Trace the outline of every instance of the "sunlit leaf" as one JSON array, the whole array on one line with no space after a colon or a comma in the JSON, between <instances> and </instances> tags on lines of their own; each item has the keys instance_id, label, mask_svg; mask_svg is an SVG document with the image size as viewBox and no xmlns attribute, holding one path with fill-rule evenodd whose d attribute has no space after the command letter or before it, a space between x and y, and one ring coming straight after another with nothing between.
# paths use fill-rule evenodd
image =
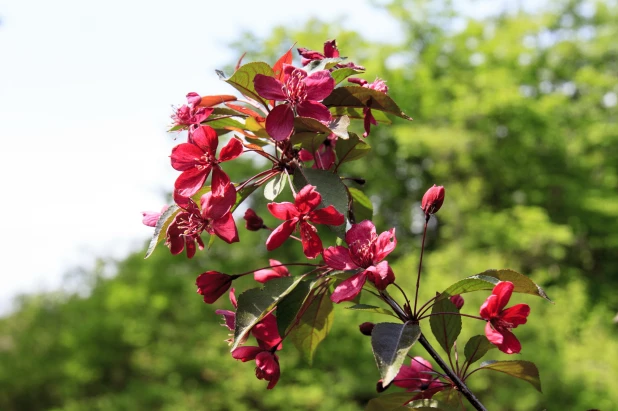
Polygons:
<instances>
[{"instance_id":1,"label":"sunlit leaf","mask_svg":"<svg viewBox=\"0 0 618 411\"><path fill-rule=\"evenodd\" d=\"M479 370L487 369L504 373L528 382L536 388L540 392L542 393L539 372L535 364L529 361L517 360L512 361L488 361L481 363Z\"/></svg>"},{"instance_id":2,"label":"sunlit leaf","mask_svg":"<svg viewBox=\"0 0 618 411\"><path fill-rule=\"evenodd\" d=\"M215 95L213 96L201 96L201 100L198 106L201 107L211 107L218 104L226 102L238 100L235 96L229 95Z\"/></svg>"},{"instance_id":3,"label":"sunlit leaf","mask_svg":"<svg viewBox=\"0 0 618 411\"><path fill-rule=\"evenodd\" d=\"M274 201L279 194L283 191L286 185L287 179L287 175L284 173L278 173L275 177L268 181L264 188L264 195L266 199L270 201Z\"/></svg>"},{"instance_id":4,"label":"sunlit leaf","mask_svg":"<svg viewBox=\"0 0 618 411\"><path fill-rule=\"evenodd\" d=\"M335 149L336 154L340 164L351 161L356 160L365 156L370 152L371 146L366 141L361 139L354 133L349 133L349 139L345 140L338 140Z\"/></svg>"},{"instance_id":5,"label":"sunlit leaf","mask_svg":"<svg viewBox=\"0 0 618 411\"><path fill-rule=\"evenodd\" d=\"M298 313L317 282L316 282L315 277L302 280L294 289L279 302L277 314L277 324L279 333L281 336L285 335L289 328L295 321Z\"/></svg>"},{"instance_id":6,"label":"sunlit leaf","mask_svg":"<svg viewBox=\"0 0 618 411\"><path fill-rule=\"evenodd\" d=\"M245 95L259 101L266 102L257 93L254 86L254 79L257 74L260 74L273 77L274 73L271 67L267 63L261 62L252 62L242 66L237 70L234 73L231 77L223 80L235 88L244 95Z\"/></svg>"},{"instance_id":7,"label":"sunlit leaf","mask_svg":"<svg viewBox=\"0 0 618 411\"><path fill-rule=\"evenodd\" d=\"M365 71L347 67L346 68L342 68L336 69L331 72L331 75L335 81L335 85L340 83L347 78L356 74L360 74L365 72Z\"/></svg>"},{"instance_id":8,"label":"sunlit leaf","mask_svg":"<svg viewBox=\"0 0 618 411\"><path fill-rule=\"evenodd\" d=\"M364 119L363 108L347 107L329 107L329 109L334 116L341 116L345 115L350 118L357 119ZM378 111L372 111L372 115L377 122L387 124L391 124L392 122L384 112Z\"/></svg>"},{"instance_id":9,"label":"sunlit leaf","mask_svg":"<svg viewBox=\"0 0 618 411\"><path fill-rule=\"evenodd\" d=\"M404 361L408 352L420 336L421 332L419 325L415 324L379 323L372 329L371 339L373 352L382 380L383 385L386 386L391 383L398 373L400 368Z\"/></svg>"},{"instance_id":10,"label":"sunlit leaf","mask_svg":"<svg viewBox=\"0 0 618 411\"><path fill-rule=\"evenodd\" d=\"M472 337L466 344L464 350L465 357L467 362L471 364L480 359L490 350L497 347L490 343L485 335L478 335Z\"/></svg>"},{"instance_id":11,"label":"sunlit leaf","mask_svg":"<svg viewBox=\"0 0 618 411\"><path fill-rule=\"evenodd\" d=\"M394 101L386 94L379 91L364 87L356 86L343 86L335 89L327 98L323 100L323 104L329 107L368 107L375 110L387 112L408 120L413 120L404 113Z\"/></svg>"},{"instance_id":12,"label":"sunlit leaf","mask_svg":"<svg viewBox=\"0 0 618 411\"><path fill-rule=\"evenodd\" d=\"M351 187L349 187L348 190L352 198L352 211L354 215L355 223L359 223L365 220L371 220L373 217L373 205L371 201L361 190Z\"/></svg>"},{"instance_id":13,"label":"sunlit leaf","mask_svg":"<svg viewBox=\"0 0 618 411\"><path fill-rule=\"evenodd\" d=\"M315 295L310 304L303 313L298 325L294 328L289 337L292 342L301 353L307 362L311 365L313 357L318 345L325 339L331 328L334 320L333 304L330 298L330 293L326 290L316 295Z\"/></svg>"}]
</instances>

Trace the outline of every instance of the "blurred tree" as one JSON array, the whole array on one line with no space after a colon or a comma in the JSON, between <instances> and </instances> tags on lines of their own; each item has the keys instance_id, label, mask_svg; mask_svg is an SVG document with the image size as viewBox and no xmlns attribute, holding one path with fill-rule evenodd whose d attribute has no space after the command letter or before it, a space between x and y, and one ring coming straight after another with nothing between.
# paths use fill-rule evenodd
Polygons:
<instances>
[{"instance_id":1,"label":"blurred tree","mask_svg":"<svg viewBox=\"0 0 618 411\"><path fill-rule=\"evenodd\" d=\"M378 230L396 226L399 241L395 271L401 284L411 288L422 219L418 202L425 189L434 183L446 186L446 201L432 230L423 295L428 297L460 278L491 268L510 267L531 276L545 288L556 303L555 307L522 297L533 308L529 323L517 331L525 348L519 358L537 362L545 394L536 393L522 382L477 373L470 382L488 409L515 410L612 408L618 401L617 331L611 320L618 307L618 259L618 45L618 8L615 4L583 1L554 2L529 14L518 9L481 20L466 19L448 3L395 0L386 5L404 35L400 44L371 44L358 33L341 30L337 24L310 21L300 29L277 28L267 40L246 33L234 46L239 50L256 50L255 44L266 44L263 54L246 56L272 62L294 43L319 51L325 39L336 38L343 53L388 81L391 95L416 121L373 128L368 141L375 149L363 165L347 165L346 174L367 177L366 191L374 203ZM377 377L368 340L349 325L371 319L339 308L334 329L318 351L313 368L309 369L289 346L282 353L282 380L274 391L266 393L264 383L255 379L250 364L235 363L227 354L226 329L194 292L194 277L210 268L234 274L267 261L263 246L265 234L240 230L244 245L236 247L219 244L189 262L184 256L172 257L162 248L145 263L138 254L116 264L116 277L103 276L103 265L85 278L93 283L88 297L62 294L27 297L18 312L0 321L0 410L132 410L136 409L283 410L360 410L371 396ZM468 296L463 311L475 314L484 297ZM275 252L273 258L290 259L301 254L290 245ZM246 161L233 179L248 174L252 164ZM469 335L482 333L482 326L472 324L465 332ZM264 209L262 200L255 202L256 210ZM423 355L422 349L413 348L414 355ZM508 359L507 355L495 354L492 358ZM230 308L227 300L216 306Z\"/></svg>"}]
</instances>

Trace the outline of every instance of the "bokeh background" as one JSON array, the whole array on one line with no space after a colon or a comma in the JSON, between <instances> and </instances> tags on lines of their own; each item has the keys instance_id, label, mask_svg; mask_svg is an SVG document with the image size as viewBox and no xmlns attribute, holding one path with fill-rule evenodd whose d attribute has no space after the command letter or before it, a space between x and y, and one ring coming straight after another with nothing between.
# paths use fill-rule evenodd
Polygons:
<instances>
[{"instance_id":1,"label":"bokeh background","mask_svg":"<svg viewBox=\"0 0 618 411\"><path fill-rule=\"evenodd\" d=\"M186 93L215 94L231 91L214 74L215 67L229 71L241 54L271 63L294 44L319 51L324 40L336 38L343 54L367 68L367 79L385 78L392 98L415 120L374 128L369 140L374 152L361 163L347 165L346 175L367 177L366 191L374 203L377 229L397 228L398 248L389 259L403 288L413 288L422 226L419 202L426 188L435 183L446 186L446 201L430 231L422 294L426 299L458 279L492 268L511 268L526 274L543 286L555 305L524 295L515 298L532 306L529 323L515 330L524 347L517 359L534 361L541 371L542 395L525 382L497 374L478 372L468 382L489 410L612 410L618 402L618 161L618 9L617 1L490 2L408 1L339 2L316 0L307 3L238 1L234 3L113 1L98 3L16 1L0 7L0 119L3 234L0 238L3 258L0 330L0 410L362 410L374 393L378 376L368 339L357 332L356 324L383 319L338 308L332 332L319 348L312 367L307 366L289 343L281 353L282 379L271 393L254 375L253 366L232 360L225 339L229 337L214 309L231 307L225 299L209 307L195 294L194 277L210 268L233 274L268 260L263 244L267 234L241 230L242 243L231 246L219 243L190 260L161 248L148 260L142 259L150 230L140 225L140 209L159 210L176 175L167 161L175 136L164 133L173 104L182 104ZM246 158L230 173L235 181L251 174L256 164ZM468 296L462 312L475 315L485 296ZM292 244L271 256L291 261L300 251ZM482 332L483 324L469 321L459 341ZM493 350L486 358L507 360L513 358ZM256 198L253 207L263 211L265 202ZM424 355L420 346L412 354Z\"/></svg>"}]
</instances>

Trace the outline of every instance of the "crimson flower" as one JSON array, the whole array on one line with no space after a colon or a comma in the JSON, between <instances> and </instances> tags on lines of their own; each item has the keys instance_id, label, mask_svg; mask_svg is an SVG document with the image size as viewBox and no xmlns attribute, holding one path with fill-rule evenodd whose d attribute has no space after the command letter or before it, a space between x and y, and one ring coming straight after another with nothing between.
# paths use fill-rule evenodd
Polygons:
<instances>
[{"instance_id":1,"label":"crimson flower","mask_svg":"<svg viewBox=\"0 0 618 411\"><path fill-rule=\"evenodd\" d=\"M394 281L395 277L393 272L387 261L382 261L396 246L395 228L377 235L376 229L372 221L366 220L358 224L354 224L346 233L345 240L349 248L341 246L329 247L323 253L326 264L333 268L341 270L350 270L363 269L360 273L352 276L337 286L331 296L331 300L337 303L354 299L361 291L367 279L374 283L378 289L383 290Z\"/></svg>"},{"instance_id":2,"label":"crimson flower","mask_svg":"<svg viewBox=\"0 0 618 411\"><path fill-rule=\"evenodd\" d=\"M324 42L324 49L323 53L306 49L307 48L298 48L297 51L302 58L300 63L305 66L314 60L322 60L325 58L336 58L340 57L340 54L336 44L336 40L335 39ZM340 63L335 66L338 68L352 68L358 70L365 70L365 68L361 66L358 66L350 61L349 63Z\"/></svg>"},{"instance_id":3,"label":"crimson flower","mask_svg":"<svg viewBox=\"0 0 618 411\"><path fill-rule=\"evenodd\" d=\"M303 250L307 258L316 258L323 250L322 242L317 233L317 229L308 222L337 226L344 223L345 217L335 209L333 205L317 210L315 209L321 204L321 196L316 190L315 186L307 185L296 195L294 204L289 202L277 203L269 203L267 206L271 214L277 218L285 221L274 230L268 238L266 242L267 250L271 251L281 246L297 227L300 229Z\"/></svg>"},{"instance_id":4,"label":"crimson flower","mask_svg":"<svg viewBox=\"0 0 618 411\"><path fill-rule=\"evenodd\" d=\"M527 322L527 318L530 312L530 307L526 304L518 304L507 309L503 309L508 303L512 294L514 287L513 283L506 281L497 283L491 294L480 308L480 316L484 319L488 321L485 328L485 333L489 341L504 353L510 354L519 353L521 350L521 344L510 330Z\"/></svg>"},{"instance_id":5,"label":"crimson flower","mask_svg":"<svg viewBox=\"0 0 618 411\"><path fill-rule=\"evenodd\" d=\"M303 70L287 64L283 64L283 82L273 77L257 74L254 79L254 85L258 94L265 99L285 102L271 109L266 119L265 127L267 132L274 140L279 141L287 139L293 132L295 115L312 118L322 121L328 121L332 118L329 109L319 102L328 96L334 88L335 83L328 70L316 71L309 75Z\"/></svg>"},{"instance_id":6,"label":"crimson flower","mask_svg":"<svg viewBox=\"0 0 618 411\"><path fill-rule=\"evenodd\" d=\"M404 388L408 391L420 392L417 396L413 397L410 401L421 399L428 399L446 387L438 378L434 377L432 365L427 361L418 355L412 359L410 366L403 365L392 383L399 387Z\"/></svg>"},{"instance_id":7,"label":"crimson flower","mask_svg":"<svg viewBox=\"0 0 618 411\"><path fill-rule=\"evenodd\" d=\"M461 295L457 294L458 295L454 295L449 298L450 300L457 308L459 310L463 307L464 303L465 302L463 297Z\"/></svg>"},{"instance_id":8,"label":"crimson flower","mask_svg":"<svg viewBox=\"0 0 618 411\"><path fill-rule=\"evenodd\" d=\"M285 266L281 265L280 261L274 259L270 259L269 261L272 268L270 269L266 269L258 270L254 272L254 280L263 283L275 278L286 277L290 275L289 271Z\"/></svg>"},{"instance_id":9,"label":"crimson flower","mask_svg":"<svg viewBox=\"0 0 618 411\"><path fill-rule=\"evenodd\" d=\"M384 80L377 78L374 82L370 83L363 79L359 78L348 78L348 81L353 83L358 84L363 87L368 88L387 94L388 90L388 87L384 81ZM365 132L362 137L367 137L370 132L371 125L377 125L377 122L374 117L371 111L370 107L363 107L364 122L364 126Z\"/></svg>"},{"instance_id":10,"label":"crimson flower","mask_svg":"<svg viewBox=\"0 0 618 411\"><path fill-rule=\"evenodd\" d=\"M174 127L183 128L188 128L189 132L189 139L191 140L192 131L199 126L202 122L206 120L214 110L214 108L210 108L198 107L201 100L201 98L196 92L191 92L187 94L188 105L183 105L176 110L176 111L171 117L174 123Z\"/></svg>"},{"instance_id":11,"label":"crimson flower","mask_svg":"<svg viewBox=\"0 0 618 411\"><path fill-rule=\"evenodd\" d=\"M180 144L173 148L171 156L171 164L174 169L182 172L175 182L175 188L178 194L185 197L189 197L196 193L203 186L212 169L212 191L215 196L222 196L225 187L231 183L228 175L220 168L219 163L232 160L238 157L243 151L242 143L237 138L232 138L226 146L222 148L217 160L216 153L219 141L215 130L209 126L201 126L192 133L192 142Z\"/></svg>"},{"instance_id":12,"label":"crimson flower","mask_svg":"<svg viewBox=\"0 0 618 411\"><path fill-rule=\"evenodd\" d=\"M197 292L202 295L205 303L211 304L218 300L230 287L234 279L239 276L232 276L214 271L208 271L199 275L196 280Z\"/></svg>"},{"instance_id":13,"label":"crimson flower","mask_svg":"<svg viewBox=\"0 0 618 411\"><path fill-rule=\"evenodd\" d=\"M444 201L445 195L445 190L443 186L436 186L435 183L432 187L427 190L422 199L421 207L427 217L431 214L435 214L441 207Z\"/></svg>"},{"instance_id":14,"label":"crimson flower","mask_svg":"<svg viewBox=\"0 0 618 411\"><path fill-rule=\"evenodd\" d=\"M269 381L267 389L271 389L275 387L280 377L280 372L279 359L277 355L269 350L265 350L261 347L249 346L236 348L232 353L232 357L243 362L254 360L256 361L256 368L255 370L257 379L263 379Z\"/></svg>"},{"instance_id":15,"label":"crimson flower","mask_svg":"<svg viewBox=\"0 0 618 411\"><path fill-rule=\"evenodd\" d=\"M245 225L246 229L250 231L258 231L264 227L264 223L262 218L257 215L253 209L250 208L245 211L244 218L246 222Z\"/></svg>"},{"instance_id":16,"label":"crimson flower","mask_svg":"<svg viewBox=\"0 0 618 411\"><path fill-rule=\"evenodd\" d=\"M177 214L174 220L167 229L166 243L173 255L181 253L186 246L188 258L192 258L196 251L196 241L200 250L204 249L204 244L201 238L201 233L205 231L212 235L216 235L228 243L239 242L237 229L234 220L230 211L236 200L236 189L230 184L225 187L223 197L215 197L212 192L204 194L200 200L201 210L191 198L184 198L182 202L183 211Z\"/></svg>"}]
</instances>

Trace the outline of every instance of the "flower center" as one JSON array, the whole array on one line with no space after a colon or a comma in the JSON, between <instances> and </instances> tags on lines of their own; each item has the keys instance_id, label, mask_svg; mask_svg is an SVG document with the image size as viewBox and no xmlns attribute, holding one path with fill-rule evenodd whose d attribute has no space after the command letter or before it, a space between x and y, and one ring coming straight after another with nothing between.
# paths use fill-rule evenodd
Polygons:
<instances>
[{"instance_id":1,"label":"flower center","mask_svg":"<svg viewBox=\"0 0 618 411\"><path fill-rule=\"evenodd\" d=\"M282 88L283 93L287 96L287 101L294 109L299 104L306 100L307 95L305 82L303 81L304 77L302 71L298 70L294 70L285 82Z\"/></svg>"},{"instance_id":2,"label":"flower center","mask_svg":"<svg viewBox=\"0 0 618 411\"><path fill-rule=\"evenodd\" d=\"M348 245L351 252L354 262L360 267L367 268L374 265L374 248L375 240L367 241L362 241L358 240Z\"/></svg>"}]
</instances>

